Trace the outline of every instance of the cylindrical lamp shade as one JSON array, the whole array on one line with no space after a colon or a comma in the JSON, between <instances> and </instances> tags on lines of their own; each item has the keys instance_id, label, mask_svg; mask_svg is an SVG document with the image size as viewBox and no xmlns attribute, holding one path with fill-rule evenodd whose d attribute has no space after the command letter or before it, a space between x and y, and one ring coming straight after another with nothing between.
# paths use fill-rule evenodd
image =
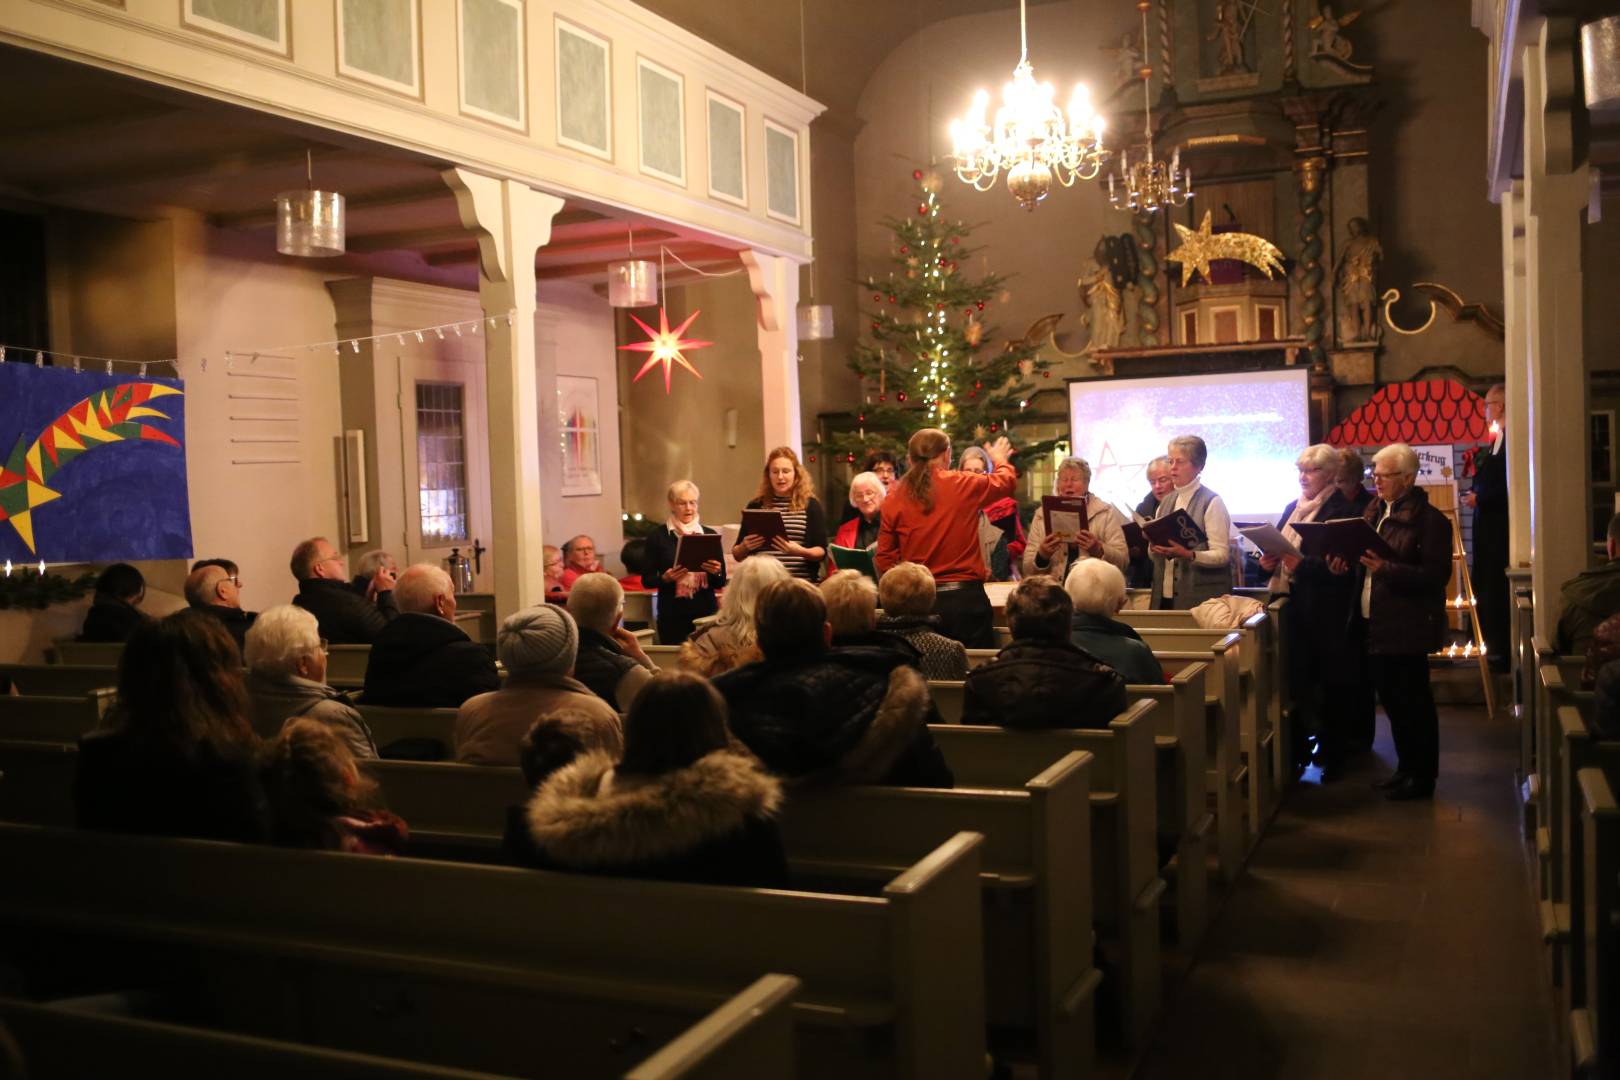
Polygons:
<instances>
[{"instance_id":1,"label":"cylindrical lamp shade","mask_svg":"<svg viewBox=\"0 0 1620 1080\"><path fill-rule=\"evenodd\" d=\"M1611 16L1584 25L1581 29L1581 42L1586 104L1588 109L1594 110L1620 107L1620 16Z\"/></svg>"},{"instance_id":2,"label":"cylindrical lamp shade","mask_svg":"<svg viewBox=\"0 0 1620 1080\"><path fill-rule=\"evenodd\" d=\"M800 305L797 310L798 339L802 341L828 340L834 337L834 319L832 305L820 304Z\"/></svg>"},{"instance_id":3,"label":"cylindrical lamp shade","mask_svg":"<svg viewBox=\"0 0 1620 1080\"><path fill-rule=\"evenodd\" d=\"M616 308L628 308L654 306L657 302L657 265L649 260L627 260L608 264L608 296L610 305Z\"/></svg>"},{"instance_id":4,"label":"cylindrical lamp shade","mask_svg":"<svg viewBox=\"0 0 1620 1080\"><path fill-rule=\"evenodd\" d=\"M277 251L281 254L304 257L330 257L345 253L346 212L344 195L308 189L278 193L275 197L277 221Z\"/></svg>"}]
</instances>

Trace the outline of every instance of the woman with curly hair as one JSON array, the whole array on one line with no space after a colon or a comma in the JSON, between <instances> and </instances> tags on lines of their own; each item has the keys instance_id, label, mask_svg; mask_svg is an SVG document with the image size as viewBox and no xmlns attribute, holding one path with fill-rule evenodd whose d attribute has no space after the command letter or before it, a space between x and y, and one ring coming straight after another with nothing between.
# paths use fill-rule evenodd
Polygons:
<instances>
[{"instance_id":1,"label":"woman with curly hair","mask_svg":"<svg viewBox=\"0 0 1620 1080\"><path fill-rule=\"evenodd\" d=\"M769 543L757 534L740 535L733 549L733 557L740 562L758 553L779 560L792 575L814 583L819 579L828 541L826 513L815 495L813 481L793 449L782 445L768 454L757 496L746 505L746 509L766 509L781 512L788 535L774 537Z\"/></svg>"},{"instance_id":2,"label":"woman with curly hair","mask_svg":"<svg viewBox=\"0 0 1620 1080\"><path fill-rule=\"evenodd\" d=\"M374 807L376 782L362 776L346 743L332 727L312 718L294 718L267 749L263 775L272 813L272 839L277 845L370 854L401 854L409 834L404 822L394 814Z\"/></svg>"}]
</instances>

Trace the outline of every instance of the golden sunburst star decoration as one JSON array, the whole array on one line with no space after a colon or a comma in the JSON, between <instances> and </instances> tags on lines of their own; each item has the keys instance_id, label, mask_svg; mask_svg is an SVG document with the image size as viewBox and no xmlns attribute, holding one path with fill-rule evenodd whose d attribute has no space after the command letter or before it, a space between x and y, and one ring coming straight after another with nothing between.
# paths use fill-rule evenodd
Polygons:
<instances>
[{"instance_id":1,"label":"golden sunburst star decoration","mask_svg":"<svg viewBox=\"0 0 1620 1080\"><path fill-rule=\"evenodd\" d=\"M1199 229L1195 231L1180 224L1175 225L1181 244L1166 256L1167 261L1179 262L1182 268L1182 286L1187 285L1195 272L1201 275L1209 281L1209 262L1215 259L1237 259L1262 271L1268 279L1285 269L1282 260L1282 251L1260 236L1244 233L1212 233L1212 212L1206 211Z\"/></svg>"},{"instance_id":2,"label":"golden sunburst star decoration","mask_svg":"<svg viewBox=\"0 0 1620 1080\"><path fill-rule=\"evenodd\" d=\"M651 354L631 381L637 381L656 365L662 364L667 395L670 391L670 382L673 365L678 364L701 380L701 373L683 356L682 351L710 346L713 342L682 337L701 311L695 309L679 327L671 331L665 309L659 309L660 327L657 331L633 315L629 316L648 336L648 340L619 346L620 350L641 351Z\"/></svg>"}]
</instances>

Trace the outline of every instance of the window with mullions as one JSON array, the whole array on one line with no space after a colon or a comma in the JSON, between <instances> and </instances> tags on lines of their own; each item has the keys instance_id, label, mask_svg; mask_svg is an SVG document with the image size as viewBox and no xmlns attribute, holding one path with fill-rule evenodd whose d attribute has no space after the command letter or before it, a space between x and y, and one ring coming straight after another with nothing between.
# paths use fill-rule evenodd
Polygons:
<instances>
[{"instance_id":1,"label":"window with mullions","mask_svg":"<svg viewBox=\"0 0 1620 1080\"><path fill-rule=\"evenodd\" d=\"M464 387L460 384L418 382L416 386L416 415L419 482L420 528L424 548L468 539L468 517L464 420Z\"/></svg>"}]
</instances>

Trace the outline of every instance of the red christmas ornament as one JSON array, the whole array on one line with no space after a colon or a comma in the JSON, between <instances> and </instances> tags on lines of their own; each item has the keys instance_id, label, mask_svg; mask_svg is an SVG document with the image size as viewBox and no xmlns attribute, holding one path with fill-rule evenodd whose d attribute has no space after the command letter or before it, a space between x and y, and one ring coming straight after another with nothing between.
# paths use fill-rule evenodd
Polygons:
<instances>
[{"instance_id":1,"label":"red christmas ornament","mask_svg":"<svg viewBox=\"0 0 1620 1080\"><path fill-rule=\"evenodd\" d=\"M921 169L913 169L912 176L914 180L918 181L922 180L924 174Z\"/></svg>"},{"instance_id":2,"label":"red christmas ornament","mask_svg":"<svg viewBox=\"0 0 1620 1080\"><path fill-rule=\"evenodd\" d=\"M991 433L996 433L999 429L999 425L993 421L988 428Z\"/></svg>"},{"instance_id":3,"label":"red christmas ornament","mask_svg":"<svg viewBox=\"0 0 1620 1080\"><path fill-rule=\"evenodd\" d=\"M871 328L873 331L877 331L881 328L879 322L875 321L871 323Z\"/></svg>"},{"instance_id":4,"label":"red christmas ornament","mask_svg":"<svg viewBox=\"0 0 1620 1080\"><path fill-rule=\"evenodd\" d=\"M858 414L858 422L864 423L865 419L864 413L860 413L862 414Z\"/></svg>"},{"instance_id":5,"label":"red christmas ornament","mask_svg":"<svg viewBox=\"0 0 1620 1080\"><path fill-rule=\"evenodd\" d=\"M816 456L812 454L808 456L808 460L811 464L816 462Z\"/></svg>"},{"instance_id":6,"label":"red christmas ornament","mask_svg":"<svg viewBox=\"0 0 1620 1080\"><path fill-rule=\"evenodd\" d=\"M926 204L920 203L919 202L917 210L918 216L927 216L928 208Z\"/></svg>"},{"instance_id":7,"label":"red christmas ornament","mask_svg":"<svg viewBox=\"0 0 1620 1080\"><path fill-rule=\"evenodd\" d=\"M975 381L974 386L975 389L982 389L982 382L978 381Z\"/></svg>"},{"instance_id":8,"label":"red christmas ornament","mask_svg":"<svg viewBox=\"0 0 1620 1080\"><path fill-rule=\"evenodd\" d=\"M881 302L882 298L882 294L873 294L873 302Z\"/></svg>"},{"instance_id":9,"label":"red christmas ornament","mask_svg":"<svg viewBox=\"0 0 1620 1080\"><path fill-rule=\"evenodd\" d=\"M888 302L891 304L895 304L897 299L895 295L888 295Z\"/></svg>"},{"instance_id":10,"label":"red christmas ornament","mask_svg":"<svg viewBox=\"0 0 1620 1080\"><path fill-rule=\"evenodd\" d=\"M1042 373L1043 378L1050 378L1052 373L1048 370L1043 370Z\"/></svg>"},{"instance_id":11,"label":"red christmas ornament","mask_svg":"<svg viewBox=\"0 0 1620 1080\"><path fill-rule=\"evenodd\" d=\"M977 310L981 311L985 310L986 304L982 301L978 301L976 305Z\"/></svg>"},{"instance_id":12,"label":"red christmas ornament","mask_svg":"<svg viewBox=\"0 0 1620 1080\"><path fill-rule=\"evenodd\" d=\"M964 317L971 318L973 313L971 309L964 309L963 313Z\"/></svg>"},{"instance_id":13,"label":"red christmas ornament","mask_svg":"<svg viewBox=\"0 0 1620 1080\"><path fill-rule=\"evenodd\" d=\"M937 310L944 311L945 306L942 302L937 305Z\"/></svg>"},{"instance_id":14,"label":"red christmas ornament","mask_svg":"<svg viewBox=\"0 0 1620 1080\"><path fill-rule=\"evenodd\" d=\"M901 254L909 254L910 248L906 245L902 245L899 250Z\"/></svg>"},{"instance_id":15,"label":"red christmas ornament","mask_svg":"<svg viewBox=\"0 0 1620 1080\"><path fill-rule=\"evenodd\" d=\"M943 267L947 265L948 260L947 260L942 256L937 259L937 265Z\"/></svg>"},{"instance_id":16,"label":"red christmas ornament","mask_svg":"<svg viewBox=\"0 0 1620 1080\"><path fill-rule=\"evenodd\" d=\"M976 390L972 391L969 391L968 395L969 399L976 398L977 392Z\"/></svg>"},{"instance_id":17,"label":"red christmas ornament","mask_svg":"<svg viewBox=\"0 0 1620 1080\"><path fill-rule=\"evenodd\" d=\"M953 245L959 244L959 237L953 235L949 239L949 243Z\"/></svg>"},{"instance_id":18,"label":"red christmas ornament","mask_svg":"<svg viewBox=\"0 0 1620 1080\"><path fill-rule=\"evenodd\" d=\"M886 395L880 394L878 399L880 403L886 402Z\"/></svg>"},{"instance_id":19,"label":"red christmas ornament","mask_svg":"<svg viewBox=\"0 0 1620 1080\"><path fill-rule=\"evenodd\" d=\"M853 453L849 453L846 458L847 462L852 463L855 461L855 456Z\"/></svg>"},{"instance_id":20,"label":"red christmas ornament","mask_svg":"<svg viewBox=\"0 0 1620 1080\"><path fill-rule=\"evenodd\" d=\"M896 396L897 402L904 403L907 399L907 394L903 391L899 391Z\"/></svg>"}]
</instances>

